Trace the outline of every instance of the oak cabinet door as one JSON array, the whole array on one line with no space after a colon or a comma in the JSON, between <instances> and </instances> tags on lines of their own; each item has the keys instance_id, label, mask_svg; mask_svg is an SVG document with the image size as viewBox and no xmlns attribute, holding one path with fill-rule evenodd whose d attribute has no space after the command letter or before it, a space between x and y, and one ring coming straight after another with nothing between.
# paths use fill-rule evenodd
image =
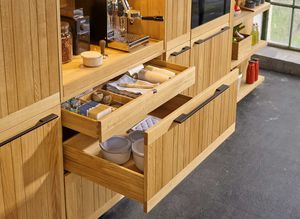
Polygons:
<instances>
[{"instance_id":1,"label":"oak cabinet door","mask_svg":"<svg viewBox=\"0 0 300 219\"><path fill-rule=\"evenodd\" d=\"M230 30L227 26L216 33L210 36L203 39L200 38L196 41L192 42L191 57L191 66L196 66L196 82L194 86L189 90L193 90L189 93L193 96L198 94L207 88L230 72L230 65L231 61L229 44L228 43L230 37Z\"/></svg>"},{"instance_id":2,"label":"oak cabinet door","mask_svg":"<svg viewBox=\"0 0 300 219\"><path fill-rule=\"evenodd\" d=\"M166 11L166 34L167 50L171 49L185 42L190 39L191 25L191 6L192 0L167 0Z\"/></svg>"},{"instance_id":3,"label":"oak cabinet door","mask_svg":"<svg viewBox=\"0 0 300 219\"><path fill-rule=\"evenodd\" d=\"M0 218L9 218L16 219L21 218L30 219L39 218L56 219L65 218L64 201L62 152L60 128L60 120L54 115L39 121L36 126L25 131L19 138L9 140L1 143L0 152Z\"/></svg>"},{"instance_id":4,"label":"oak cabinet door","mask_svg":"<svg viewBox=\"0 0 300 219\"><path fill-rule=\"evenodd\" d=\"M57 7L57 0L40 0L36 1L30 0L0 0L0 98L0 119L43 99L59 92L59 47Z\"/></svg>"}]
</instances>

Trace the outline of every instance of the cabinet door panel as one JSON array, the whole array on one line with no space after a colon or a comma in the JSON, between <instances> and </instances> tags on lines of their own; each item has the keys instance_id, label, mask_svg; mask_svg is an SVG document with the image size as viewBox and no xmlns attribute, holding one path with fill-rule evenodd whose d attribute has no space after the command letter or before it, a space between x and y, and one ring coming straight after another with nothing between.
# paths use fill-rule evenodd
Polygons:
<instances>
[{"instance_id":1,"label":"cabinet door panel","mask_svg":"<svg viewBox=\"0 0 300 219\"><path fill-rule=\"evenodd\" d=\"M59 47L57 7L57 0L42 0L38 1L20 0L0 0L0 57L0 77L1 81L0 96L0 119L56 93L59 91Z\"/></svg>"},{"instance_id":2,"label":"cabinet door panel","mask_svg":"<svg viewBox=\"0 0 300 219\"><path fill-rule=\"evenodd\" d=\"M179 45L190 39L191 23L191 0L167 0L167 4L166 23L167 21L166 30L166 34L167 50L174 48L174 47Z\"/></svg>"},{"instance_id":3,"label":"cabinet door panel","mask_svg":"<svg viewBox=\"0 0 300 219\"><path fill-rule=\"evenodd\" d=\"M230 36L230 30L223 29L217 34L213 35L213 36L203 40L201 39L197 41L193 42L191 53L191 66L196 66L196 82L194 86L190 88L190 92L189 95L194 96L198 94L223 77L231 71L229 66L231 58L230 57L228 41Z\"/></svg>"},{"instance_id":4,"label":"cabinet door panel","mask_svg":"<svg viewBox=\"0 0 300 219\"><path fill-rule=\"evenodd\" d=\"M188 67L190 66L190 53L191 49L190 45L190 41L187 42L167 52L165 57L166 61L172 63ZM190 89L188 89L183 92L184 95L189 95Z\"/></svg>"},{"instance_id":5,"label":"cabinet door panel","mask_svg":"<svg viewBox=\"0 0 300 219\"><path fill-rule=\"evenodd\" d=\"M51 121L0 147L0 164L1 180L0 184L3 196L0 199L0 218L53 218L65 218L64 207L63 174L60 126L60 122L57 118Z\"/></svg>"}]
</instances>

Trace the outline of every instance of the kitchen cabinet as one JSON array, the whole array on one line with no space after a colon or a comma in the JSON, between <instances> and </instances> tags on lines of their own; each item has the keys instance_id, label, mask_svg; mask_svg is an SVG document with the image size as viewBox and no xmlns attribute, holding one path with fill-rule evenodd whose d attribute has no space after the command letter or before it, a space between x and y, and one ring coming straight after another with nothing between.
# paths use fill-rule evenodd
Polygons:
<instances>
[{"instance_id":1,"label":"kitchen cabinet","mask_svg":"<svg viewBox=\"0 0 300 219\"><path fill-rule=\"evenodd\" d=\"M189 90L189 94L193 96L198 94L210 86L230 72L231 54L231 45L228 43L231 38L231 32L229 26L224 26L211 31L192 40L191 45L192 43L191 55L190 59L191 61L190 65L196 67L196 82Z\"/></svg>"},{"instance_id":2,"label":"kitchen cabinet","mask_svg":"<svg viewBox=\"0 0 300 219\"><path fill-rule=\"evenodd\" d=\"M69 173L65 173L65 189L66 207L66 211L67 219L83 219L98 218L107 211L119 201L123 198L123 196L114 192L95 183L85 178L75 174Z\"/></svg>"},{"instance_id":3,"label":"kitchen cabinet","mask_svg":"<svg viewBox=\"0 0 300 219\"><path fill-rule=\"evenodd\" d=\"M238 74L238 70L235 70L212 85L203 92L193 98L179 94L175 97L151 112L150 114L161 118L160 122L145 132L145 142L144 174L136 168L132 159L125 164L121 166L105 160L102 156L98 140L83 134L79 134L64 143L64 162L66 170L84 177L107 188L144 204L144 209L147 213L157 204L211 153L227 138L235 131L236 109L236 82Z\"/></svg>"},{"instance_id":4,"label":"kitchen cabinet","mask_svg":"<svg viewBox=\"0 0 300 219\"><path fill-rule=\"evenodd\" d=\"M51 114L39 120L35 120L35 124L25 129L19 134L8 140L0 142L0 218L26 218L30 219L35 218L52 218L54 219L65 218L64 194L63 179L63 165L61 135L61 125L60 118L55 114Z\"/></svg>"},{"instance_id":5,"label":"kitchen cabinet","mask_svg":"<svg viewBox=\"0 0 300 219\"><path fill-rule=\"evenodd\" d=\"M50 101L54 98L58 99L60 70L59 59L60 55L59 46L59 39L57 0L44 0L34 1L20 0L16 1L6 0L1 0L0 3L0 67L0 119L12 114L44 99L54 96Z\"/></svg>"}]
</instances>

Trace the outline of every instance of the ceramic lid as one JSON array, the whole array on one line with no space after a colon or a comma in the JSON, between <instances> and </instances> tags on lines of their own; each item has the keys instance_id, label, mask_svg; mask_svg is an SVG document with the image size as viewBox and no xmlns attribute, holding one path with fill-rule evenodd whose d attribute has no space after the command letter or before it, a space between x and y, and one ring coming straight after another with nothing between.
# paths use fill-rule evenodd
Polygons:
<instances>
[{"instance_id":1,"label":"ceramic lid","mask_svg":"<svg viewBox=\"0 0 300 219\"><path fill-rule=\"evenodd\" d=\"M100 143L100 147L105 151L110 153L117 154L127 153L131 148L131 144L132 144L130 140L126 137L122 136L115 136L105 141L107 142Z\"/></svg>"}]
</instances>

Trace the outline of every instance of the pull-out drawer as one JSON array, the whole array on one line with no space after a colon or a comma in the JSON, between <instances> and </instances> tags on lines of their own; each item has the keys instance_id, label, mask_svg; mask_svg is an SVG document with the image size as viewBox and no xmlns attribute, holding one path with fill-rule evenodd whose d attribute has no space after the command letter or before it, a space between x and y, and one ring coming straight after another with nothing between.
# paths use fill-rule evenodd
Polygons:
<instances>
[{"instance_id":1,"label":"pull-out drawer","mask_svg":"<svg viewBox=\"0 0 300 219\"><path fill-rule=\"evenodd\" d=\"M228 137L235 131L236 109L236 99L237 95L236 82L238 72L234 71L197 96L193 98L182 95L178 95L157 109L149 114L162 118L160 122L145 132L145 142L144 173L137 170L132 159L124 165L117 165L102 158L98 140L82 134L81 133L64 143L64 162L66 170L73 172L125 196L136 200L144 204L144 209L147 213L157 204Z\"/></svg>"},{"instance_id":2,"label":"pull-out drawer","mask_svg":"<svg viewBox=\"0 0 300 219\"><path fill-rule=\"evenodd\" d=\"M169 80L163 83L146 93L131 101L99 120L94 120L66 110L62 110L62 120L63 126L74 130L89 136L96 138L103 142L114 135L123 134L132 127L147 116L147 114L174 97L195 83L195 67L187 67L156 60L152 60L150 64L176 73L176 76Z\"/></svg>"}]
</instances>

